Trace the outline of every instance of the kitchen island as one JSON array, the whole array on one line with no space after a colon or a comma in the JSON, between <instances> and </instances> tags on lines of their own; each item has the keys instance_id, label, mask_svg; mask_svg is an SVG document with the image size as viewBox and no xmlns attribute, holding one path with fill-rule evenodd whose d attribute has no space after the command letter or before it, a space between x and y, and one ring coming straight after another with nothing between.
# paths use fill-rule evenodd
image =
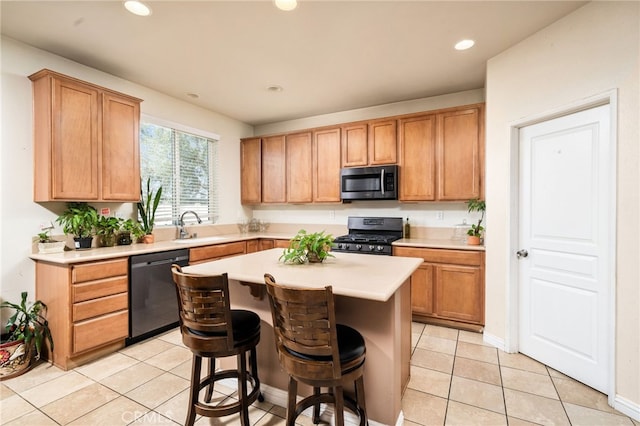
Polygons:
<instances>
[{"instance_id":1,"label":"kitchen island","mask_svg":"<svg viewBox=\"0 0 640 426\"><path fill-rule=\"evenodd\" d=\"M411 300L410 277L423 261L417 258L340 253L320 264L286 265L278 261L283 249L277 248L209 262L183 268L185 272L197 274L216 274L227 273L230 280L230 295L233 307L251 310L257 313L262 321L261 341L258 347L258 365L265 398L275 404L286 406L288 376L280 369L274 341L271 314L264 285L264 273L271 273L280 285L319 288L331 284L335 296L336 316L338 322L354 327L364 336L367 350L365 372L366 401L370 424L394 425L402 422L401 398L409 379L411 350ZM299 393L307 395L311 389L300 386Z\"/></svg>"}]
</instances>

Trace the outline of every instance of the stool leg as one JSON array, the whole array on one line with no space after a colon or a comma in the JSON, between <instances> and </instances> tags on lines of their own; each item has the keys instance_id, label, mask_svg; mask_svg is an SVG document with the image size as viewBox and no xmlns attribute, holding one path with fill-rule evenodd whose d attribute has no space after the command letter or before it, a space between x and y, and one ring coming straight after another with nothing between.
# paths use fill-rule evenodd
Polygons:
<instances>
[{"instance_id":1,"label":"stool leg","mask_svg":"<svg viewBox=\"0 0 640 426\"><path fill-rule=\"evenodd\" d=\"M344 426L344 401L343 386L335 386L334 390L335 406L335 418L336 426Z\"/></svg>"},{"instance_id":2,"label":"stool leg","mask_svg":"<svg viewBox=\"0 0 640 426\"><path fill-rule=\"evenodd\" d=\"M286 414L287 417L286 422L287 426L295 426L296 410L297 383L295 379L290 376L289 384L288 389L288 400Z\"/></svg>"},{"instance_id":3,"label":"stool leg","mask_svg":"<svg viewBox=\"0 0 640 426\"><path fill-rule=\"evenodd\" d=\"M209 382L206 393L205 397L205 401L210 404L214 388L215 362L215 357L208 358L208 374Z\"/></svg>"},{"instance_id":4,"label":"stool leg","mask_svg":"<svg viewBox=\"0 0 640 426\"><path fill-rule=\"evenodd\" d=\"M250 426L249 418L248 414L247 393L247 371L246 352L242 351L241 353L237 355L238 365L237 367L239 372L238 379L238 394L239 401L241 405L241 426Z\"/></svg>"},{"instance_id":5,"label":"stool leg","mask_svg":"<svg viewBox=\"0 0 640 426\"><path fill-rule=\"evenodd\" d=\"M249 358L251 373L254 379L255 386L259 388L260 386L260 381L258 376L257 355L256 347L254 346L250 352ZM262 394L259 389L257 398L259 402L264 402L264 398Z\"/></svg>"},{"instance_id":6,"label":"stool leg","mask_svg":"<svg viewBox=\"0 0 640 426\"><path fill-rule=\"evenodd\" d=\"M319 424L320 420L320 402L318 402L314 404L313 415L313 423L315 424ZM321 391L320 387L314 387L313 390L314 396L319 396Z\"/></svg>"},{"instance_id":7,"label":"stool leg","mask_svg":"<svg viewBox=\"0 0 640 426\"><path fill-rule=\"evenodd\" d=\"M195 405L198 403L199 387L201 372L201 357L194 354L193 356L191 380L189 405L185 426L191 426L194 424L196 412L195 411Z\"/></svg>"},{"instance_id":8,"label":"stool leg","mask_svg":"<svg viewBox=\"0 0 640 426\"><path fill-rule=\"evenodd\" d=\"M361 376L356 379L355 383L356 401L358 407L361 411L360 426L368 425L368 418L366 410L366 405L364 389L364 385L363 376Z\"/></svg>"}]
</instances>

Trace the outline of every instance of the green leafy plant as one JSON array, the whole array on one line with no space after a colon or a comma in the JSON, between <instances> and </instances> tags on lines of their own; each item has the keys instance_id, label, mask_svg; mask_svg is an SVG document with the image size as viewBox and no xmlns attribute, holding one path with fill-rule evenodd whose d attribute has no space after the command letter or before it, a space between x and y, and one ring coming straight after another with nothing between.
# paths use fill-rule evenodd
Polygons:
<instances>
[{"instance_id":1,"label":"green leafy plant","mask_svg":"<svg viewBox=\"0 0 640 426\"><path fill-rule=\"evenodd\" d=\"M141 201L137 203L138 211L142 219L142 229L145 235L151 235L153 230L155 221L155 214L162 195L162 186L160 186L155 194L154 193L151 188L150 178L148 178L146 188L147 192L146 197L141 188Z\"/></svg>"},{"instance_id":2,"label":"green leafy plant","mask_svg":"<svg viewBox=\"0 0 640 426\"><path fill-rule=\"evenodd\" d=\"M126 220L122 221L119 231L121 233L128 233L136 239L136 240L145 235L145 233L142 228L140 223L131 219Z\"/></svg>"},{"instance_id":3,"label":"green leafy plant","mask_svg":"<svg viewBox=\"0 0 640 426\"><path fill-rule=\"evenodd\" d=\"M471 199L467 201L468 212L481 212L481 216L477 223L478 224L472 224L470 229L467 231L467 235L471 236L482 237L485 228L482 225L486 208L486 204L484 200L475 199Z\"/></svg>"},{"instance_id":4,"label":"green leafy plant","mask_svg":"<svg viewBox=\"0 0 640 426\"><path fill-rule=\"evenodd\" d=\"M71 234L78 238L82 238L91 237L98 220L98 214L95 208L89 205L85 202L71 202L67 204L67 209L56 220L63 228L64 234Z\"/></svg>"},{"instance_id":5,"label":"green leafy plant","mask_svg":"<svg viewBox=\"0 0 640 426\"><path fill-rule=\"evenodd\" d=\"M330 252L334 238L331 234L325 234L325 232L308 233L303 229L298 231L297 235L291 240L288 248L284 249L283 253L279 259L286 263L299 264L303 264L307 262L315 263L324 261L328 257L334 257Z\"/></svg>"},{"instance_id":6,"label":"green leafy plant","mask_svg":"<svg viewBox=\"0 0 640 426\"><path fill-rule=\"evenodd\" d=\"M103 246L111 246L115 245L116 237L121 225L122 219L115 217L100 216L95 227L96 234L100 239L100 244Z\"/></svg>"},{"instance_id":7,"label":"green leafy plant","mask_svg":"<svg viewBox=\"0 0 640 426\"><path fill-rule=\"evenodd\" d=\"M39 241L39 243L50 243L57 242L57 241L52 239L49 234L50 230L51 229L48 229L43 232L37 234Z\"/></svg>"},{"instance_id":8,"label":"green leafy plant","mask_svg":"<svg viewBox=\"0 0 640 426\"><path fill-rule=\"evenodd\" d=\"M32 343L36 349L35 360L40 359L43 343L46 337L50 345L52 351L54 346L52 335L46 319L42 314L46 311L47 307L43 302L38 300L31 304L27 303L28 292L21 292L21 302L17 304L5 301L0 306L0 308L5 308L14 309L15 313L8 319L5 329L8 336L6 342L17 341L23 339L28 348Z\"/></svg>"}]
</instances>

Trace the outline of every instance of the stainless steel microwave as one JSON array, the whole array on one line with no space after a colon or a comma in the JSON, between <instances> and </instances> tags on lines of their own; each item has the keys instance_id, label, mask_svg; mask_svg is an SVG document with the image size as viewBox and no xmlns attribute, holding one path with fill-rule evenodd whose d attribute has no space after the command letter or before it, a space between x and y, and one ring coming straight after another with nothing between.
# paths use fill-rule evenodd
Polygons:
<instances>
[{"instance_id":1,"label":"stainless steel microwave","mask_svg":"<svg viewBox=\"0 0 640 426\"><path fill-rule=\"evenodd\" d=\"M341 199L346 201L357 200L375 200L379 199L396 200L398 195L398 165L386 165L384 166L361 167L345 168L341 169Z\"/></svg>"}]
</instances>

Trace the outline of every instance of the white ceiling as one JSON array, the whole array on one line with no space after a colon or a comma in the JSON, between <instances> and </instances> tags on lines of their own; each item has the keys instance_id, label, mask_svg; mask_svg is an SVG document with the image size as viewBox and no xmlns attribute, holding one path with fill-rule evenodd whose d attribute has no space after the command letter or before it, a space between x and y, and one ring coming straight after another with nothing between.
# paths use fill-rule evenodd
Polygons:
<instances>
[{"instance_id":1,"label":"white ceiling","mask_svg":"<svg viewBox=\"0 0 640 426\"><path fill-rule=\"evenodd\" d=\"M1 0L1 31L4 35L86 65L253 125L263 124L450 93L483 87L487 60L578 8L586 2L552 1L357 1L299 0L297 10L286 12L276 9L272 1L147 1L154 13L148 18L136 17L125 10L121 1L13 1ZM476 39L476 46L468 51L455 51L452 46L462 38ZM269 92L267 86L282 85L283 92ZM199 94L199 99L188 98L187 93Z\"/></svg>"}]
</instances>

